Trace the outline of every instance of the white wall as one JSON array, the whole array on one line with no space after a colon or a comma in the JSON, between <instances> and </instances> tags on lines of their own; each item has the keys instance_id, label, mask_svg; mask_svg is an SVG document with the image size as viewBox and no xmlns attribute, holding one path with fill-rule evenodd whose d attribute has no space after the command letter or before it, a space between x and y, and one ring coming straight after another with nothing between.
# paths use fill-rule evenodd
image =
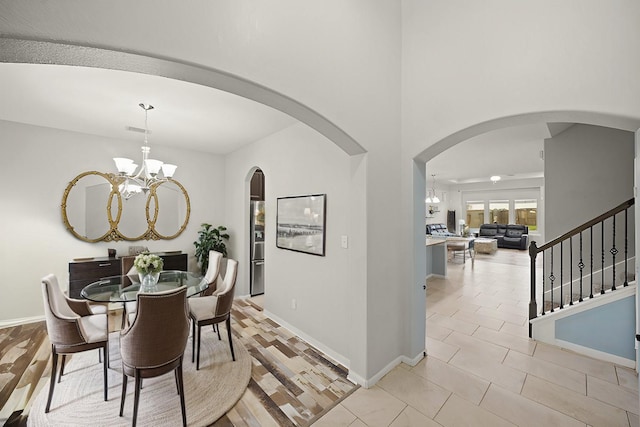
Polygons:
<instances>
[{"instance_id":1,"label":"white wall","mask_svg":"<svg viewBox=\"0 0 640 427\"><path fill-rule=\"evenodd\" d=\"M628 54L640 50L637 19L640 14L640 3L621 0L602 2L598 0L583 0L577 9L575 3L544 0L533 2L514 2L506 0L493 0L478 2L471 0L442 1L403 0L403 85L404 89L403 124L404 142L414 149L415 154L448 136L472 126L498 118L513 117L524 113L559 112L597 112L637 119L640 108L640 82L636 77L640 64L640 56Z\"/></svg>"},{"instance_id":2,"label":"white wall","mask_svg":"<svg viewBox=\"0 0 640 427\"><path fill-rule=\"evenodd\" d=\"M43 315L40 279L48 273L55 273L64 289L68 281L68 262L78 257L107 256L107 248L115 248L119 255L127 254L129 245L145 245L152 251L179 250L187 252L190 258L190 269L195 270L193 241L197 239L197 231L202 222L222 223L224 216L225 178L222 158L208 154L167 148L151 144L152 152L157 159L171 159L178 167L175 177L186 189L190 197L191 207L190 222L182 235L173 240L126 242L87 243L73 237L63 224L60 205L66 185L81 172L96 170L103 172L116 172L112 157L122 156L137 159L140 155L140 145L88 135L0 121L0 145L2 152L0 159L0 187L2 237L0 245L0 257L3 274L2 293L0 300L0 322Z\"/></svg>"},{"instance_id":3,"label":"white wall","mask_svg":"<svg viewBox=\"0 0 640 427\"><path fill-rule=\"evenodd\" d=\"M265 310L313 339L332 355L348 365L351 358L350 337L353 333L351 318L353 306L359 303L353 299L348 271L350 249L341 248L340 240L342 235L349 235L350 158L325 138L305 125L297 124L226 156L225 181L227 186L226 209L227 225L235 232L230 247L232 253L240 259L237 292L240 296L249 294L248 209L249 202L248 181L256 166L265 173ZM322 257L276 248L276 213L277 197L326 193L326 256ZM296 309L290 303L296 299Z\"/></svg>"},{"instance_id":4,"label":"white wall","mask_svg":"<svg viewBox=\"0 0 640 427\"><path fill-rule=\"evenodd\" d=\"M547 230L549 238L555 238L577 226L600 215L622 203L634 197L633 185L634 151L634 133L596 126L575 125L558 135L545 141L545 180L555 185L547 185L545 189Z\"/></svg>"}]
</instances>

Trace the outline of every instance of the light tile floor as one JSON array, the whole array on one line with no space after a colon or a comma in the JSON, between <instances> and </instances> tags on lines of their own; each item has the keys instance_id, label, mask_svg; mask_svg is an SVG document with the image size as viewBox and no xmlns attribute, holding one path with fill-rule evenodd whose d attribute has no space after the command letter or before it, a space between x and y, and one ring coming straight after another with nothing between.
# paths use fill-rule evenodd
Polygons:
<instances>
[{"instance_id":1,"label":"light tile floor","mask_svg":"<svg viewBox=\"0 0 640 427\"><path fill-rule=\"evenodd\" d=\"M529 259L526 251L500 249L495 255L479 254L474 263L448 262L448 279L430 279L427 283L426 345L428 356L414 367L402 364L395 368L370 389L360 388L316 422L313 426L514 426L639 426L638 379L634 370L582 356L559 348L529 340L527 323L529 284Z\"/></svg>"}]
</instances>

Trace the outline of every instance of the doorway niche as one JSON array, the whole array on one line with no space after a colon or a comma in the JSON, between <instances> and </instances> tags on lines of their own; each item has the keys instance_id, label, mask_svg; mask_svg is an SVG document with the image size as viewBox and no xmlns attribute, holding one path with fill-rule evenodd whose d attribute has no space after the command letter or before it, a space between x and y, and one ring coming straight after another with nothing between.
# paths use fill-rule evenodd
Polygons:
<instances>
[{"instance_id":1,"label":"doorway niche","mask_svg":"<svg viewBox=\"0 0 640 427\"><path fill-rule=\"evenodd\" d=\"M261 169L257 169L254 173L251 179L250 186L250 200L255 201L265 201L264 193L265 195L264 175Z\"/></svg>"}]
</instances>

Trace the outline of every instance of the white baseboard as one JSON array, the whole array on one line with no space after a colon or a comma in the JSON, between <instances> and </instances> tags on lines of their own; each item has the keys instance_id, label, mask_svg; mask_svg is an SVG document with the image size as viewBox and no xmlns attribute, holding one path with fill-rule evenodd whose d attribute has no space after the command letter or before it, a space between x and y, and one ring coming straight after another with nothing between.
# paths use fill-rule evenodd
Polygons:
<instances>
[{"instance_id":1,"label":"white baseboard","mask_svg":"<svg viewBox=\"0 0 640 427\"><path fill-rule=\"evenodd\" d=\"M609 362L632 369L635 369L637 361L628 359L615 355L579 345L562 340L556 339L555 341L555 345L593 358Z\"/></svg>"},{"instance_id":2,"label":"white baseboard","mask_svg":"<svg viewBox=\"0 0 640 427\"><path fill-rule=\"evenodd\" d=\"M379 381L388 373L396 367L401 363L404 363L412 367L418 364L424 357L424 352L421 352L416 356L412 358L405 356L399 356L392 361L375 374L375 375L368 379L361 379L362 382L357 383L366 388L372 387Z\"/></svg>"},{"instance_id":3,"label":"white baseboard","mask_svg":"<svg viewBox=\"0 0 640 427\"><path fill-rule=\"evenodd\" d=\"M405 356L402 356L402 362L410 366L415 366L425 357L426 351L419 353L418 355L411 359Z\"/></svg>"},{"instance_id":4,"label":"white baseboard","mask_svg":"<svg viewBox=\"0 0 640 427\"><path fill-rule=\"evenodd\" d=\"M35 322L44 321L45 319L44 314L39 316L29 317L23 318L4 320L6 321L0 321L0 329L17 326L23 324L33 323Z\"/></svg>"},{"instance_id":5,"label":"white baseboard","mask_svg":"<svg viewBox=\"0 0 640 427\"><path fill-rule=\"evenodd\" d=\"M348 369L347 379L352 382L366 388L372 387L385 375L401 363L404 363L410 366L414 366L422 360L424 356L423 352L412 358L405 356L399 356L384 367L370 378L366 378L353 371L350 367L350 360L342 355L329 348L322 343L314 339L269 311L263 310L264 315L268 317L287 329L314 347L325 355L330 360L334 363L342 365Z\"/></svg>"},{"instance_id":6,"label":"white baseboard","mask_svg":"<svg viewBox=\"0 0 640 427\"><path fill-rule=\"evenodd\" d=\"M379 371L375 375L370 378L366 380L364 384L361 384L363 387L368 388L372 387L383 377L401 363L403 362L403 356L399 356L389 363Z\"/></svg>"}]
</instances>

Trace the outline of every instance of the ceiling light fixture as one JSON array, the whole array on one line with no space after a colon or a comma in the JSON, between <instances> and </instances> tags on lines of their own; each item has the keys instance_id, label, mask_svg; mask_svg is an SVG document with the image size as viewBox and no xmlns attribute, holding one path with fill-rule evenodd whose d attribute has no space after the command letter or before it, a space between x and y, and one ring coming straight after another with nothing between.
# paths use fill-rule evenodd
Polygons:
<instances>
[{"instance_id":1,"label":"ceiling light fixture","mask_svg":"<svg viewBox=\"0 0 640 427\"><path fill-rule=\"evenodd\" d=\"M495 176L491 176L490 179L494 185L496 182L501 180L501 177L497 175L493 175Z\"/></svg>"},{"instance_id":2,"label":"ceiling light fixture","mask_svg":"<svg viewBox=\"0 0 640 427\"><path fill-rule=\"evenodd\" d=\"M127 200L134 195L143 192L146 194L151 186L157 184L170 180L173 176L178 166L164 163L161 161L148 158L150 152L150 148L148 144L148 111L154 109L153 105L140 103L139 105L145 112L144 145L141 147L142 151L142 161L140 169L136 174L137 165L133 160L126 158L113 158L119 173L120 181L118 188L121 195ZM162 178L157 174L162 170Z\"/></svg>"},{"instance_id":3,"label":"ceiling light fixture","mask_svg":"<svg viewBox=\"0 0 640 427\"><path fill-rule=\"evenodd\" d=\"M425 202L429 204L433 203L436 204L440 202L440 199L437 197L435 189L435 174L432 174L432 177L433 181L431 191L427 196Z\"/></svg>"}]
</instances>

